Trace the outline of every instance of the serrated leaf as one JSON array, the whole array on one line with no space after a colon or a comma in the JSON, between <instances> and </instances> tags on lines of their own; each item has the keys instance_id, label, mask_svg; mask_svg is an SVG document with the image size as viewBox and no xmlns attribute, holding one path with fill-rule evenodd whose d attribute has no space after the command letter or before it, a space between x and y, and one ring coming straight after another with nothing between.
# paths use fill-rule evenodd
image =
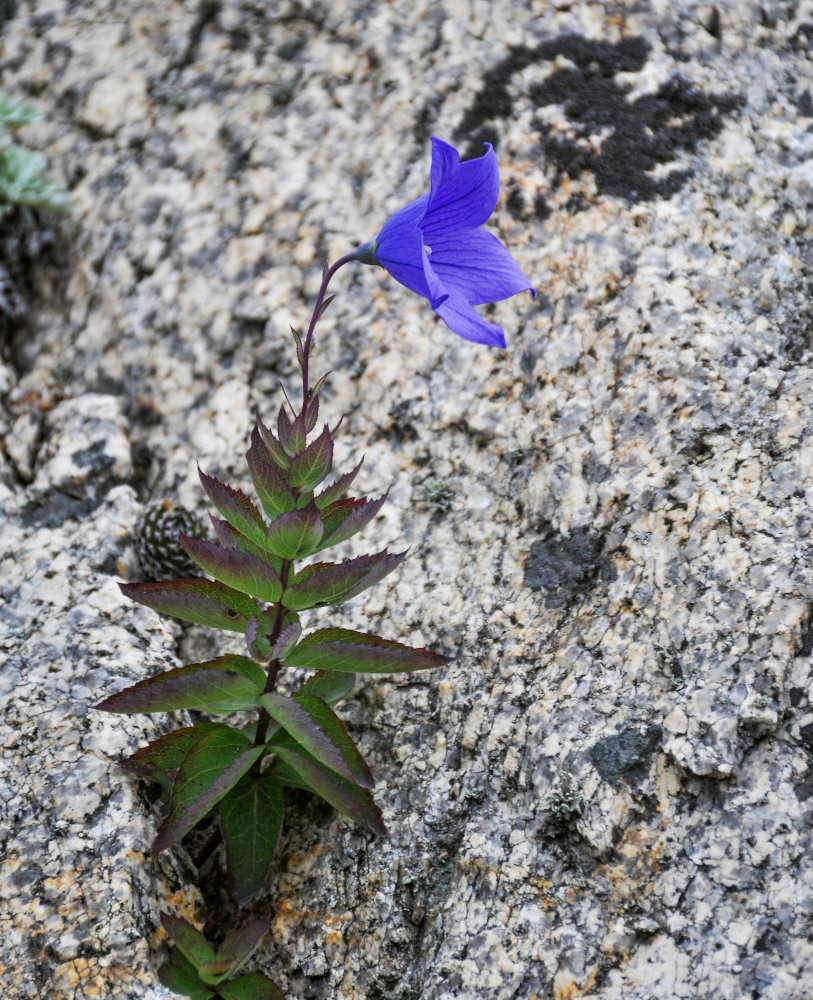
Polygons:
<instances>
[{"instance_id":1,"label":"serrated leaf","mask_svg":"<svg viewBox=\"0 0 813 1000\"><path fill-rule=\"evenodd\" d=\"M355 679L354 674L319 670L307 679L294 696L305 695L320 698L329 704L333 704L349 695L352 690Z\"/></svg>"},{"instance_id":2,"label":"serrated leaf","mask_svg":"<svg viewBox=\"0 0 813 1000\"><path fill-rule=\"evenodd\" d=\"M288 475L288 480L292 487L303 490L310 490L323 481L330 471L333 457L333 439L329 427L325 425L322 433L299 454L293 459Z\"/></svg>"},{"instance_id":3,"label":"serrated leaf","mask_svg":"<svg viewBox=\"0 0 813 1000\"><path fill-rule=\"evenodd\" d=\"M272 749L282 760L305 779L306 784L335 808L356 821L373 833L380 835L387 835L380 812L369 791L347 780L335 772L327 768L309 754L301 750L274 742Z\"/></svg>"},{"instance_id":4,"label":"serrated leaf","mask_svg":"<svg viewBox=\"0 0 813 1000\"><path fill-rule=\"evenodd\" d=\"M364 458L362 458L353 470L340 476L331 484L315 497L315 502L321 510L337 500L341 499L347 490L355 479L363 464Z\"/></svg>"},{"instance_id":5,"label":"serrated leaf","mask_svg":"<svg viewBox=\"0 0 813 1000\"><path fill-rule=\"evenodd\" d=\"M283 628L272 650L271 655L272 659L283 658L288 651L293 648L301 634L302 629L298 621L294 621Z\"/></svg>"},{"instance_id":6,"label":"serrated leaf","mask_svg":"<svg viewBox=\"0 0 813 1000\"><path fill-rule=\"evenodd\" d=\"M233 548L227 548L204 539L194 538L180 533L179 539L184 549L190 557L202 570L233 589L258 598L263 601L273 603L280 599L282 592L282 582L278 573L263 559L249 552Z\"/></svg>"},{"instance_id":7,"label":"serrated leaf","mask_svg":"<svg viewBox=\"0 0 813 1000\"><path fill-rule=\"evenodd\" d=\"M350 599L378 581L398 566L406 556L406 552L392 553L385 550L373 555L362 556L337 563L318 563L307 566L296 575L292 584L285 591L282 598L284 605L297 611L318 606L341 603Z\"/></svg>"},{"instance_id":8,"label":"serrated leaf","mask_svg":"<svg viewBox=\"0 0 813 1000\"><path fill-rule=\"evenodd\" d=\"M223 1000L285 1000L284 996L278 987L270 980L261 973L253 972L239 977L226 983L221 984L218 989Z\"/></svg>"},{"instance_id":9,"label":"serrated leaf","mask_svg":"<svg viewBox=\"0 0 813 1000\"><path fill-rule=\"evenodd\" d=\"M257 662L267 664L273 658L272 653L272 648L267 635L261 633L261 623L259 617L254 614L248 622L245 635L248 652Z\"/></svg>"},{"instance_id":10,"label":"serrated leaf","mask_svg":"<svg viewBox=\"0 0 813 1000\"><path fill-rule=\"evenodd\" d=\"M158 978L161 983L174 992L188 997L192 1000L209 1000L215 996L214 992L202 982L194 966L183 954L179 948L175 947L171 950L170 960L158 969Z\"/></svg>"},{"instance_id":11,"label":"serrated leaf","mask_svg":"<svg viewBox=\"0 0 813 1000\"><path fill-rule=\"evenodd\" d=\"M226 520L242 534L259 545L263 545L265 534L265 524L258 510L248 497L240 489L236 490L198 469L200 480L212 503Z\"/></svg>"},{"instance_id":12,"label":"serrated leaf","mask_svg":"<svg viewBox=\"0 0 813 1000\"><path fill-rule=\"evenodd\" d=\"M244 633L249 618L260 610L250 597L219 582L202 579L189 580L119 584L121 591L126 596L160 612L187 621L212 627Z\"/></svg>"},{"instance_id":13,"label":"serrated leaf","mask_svg":"<svg viewBox=\"0 0 813 1000\"><path fill-rule=\"evenodd\" d=\"M201 964L215 960L215 952L202 933L186 920L161 911L160 916L161 924L185 958L197 969Z\"/></svg>"},{"instance_id":14,"label":"serrated leaf","mask_svg":"<svg viewBox=\"0 0 813 1000\"><path fill-rule=\"evenodd\" d=\"M273 460L256 427L252 434L251 445L246 455L247 462L252 480L266 515L272 518L296 507L296 495L287 482L285 471Z\"/></svg>"},{"instance_id":15,"label":"serrated leaf","mask_svg":"<svg viewBox=\"0 0 813 1000\"><path fill-rule=\"evenodd\" d=\"M366 526L376 516L388 497L388 492L375 500L367 500L367 498L349 498L336 501L322 510L322 517L324 524L324 532L317 551L346 540Z\"/></svg>"},{"instance_id":16,"label":"serrated leaf","mask_svg":"<svg viewBox=\"0 0 813 1000\"><path fill-rule=\"evenodd\" d=\"M266 549L263 545L259 545L240 533L237 529L223 520L210 515L210 519L213 526L219 542L223 547L251 553L270 565L277 572L281 571L281 560Z\"/></svg>"},{"instance_id":17,"label":"serrated leaf","mask_svg":"<svg viewBox=\"0 0 813 1000\"><path fill-rule=\"evenodd\" d=\"M266 544L270 550L283 559L292 559L310 554L318 545L324 530L322 521L318 510L313 503L301 509L292 510L276 517L269 527L266 538Z\"/></svg>"},{"instance_id":18,"label":"serrated leaf","mask_svg":"<svg viewBox=\"0 0 813 1000\"><path fill-rule=\"evenodd\" d=\"M261 702L273 719L279 723L302 747L322 764L363 788L372 789L375 784L373 776L342 722L326 702L311 695L299 695L295 698L290 698L277 692L263 694Z\"/></svg>"},{"instance_id":19,"label":"serrated leaf","mask_svg":"<svg viewBox=\"0 0 813 1000\"><path fill-rule=\"evenodd\" d=\"M284 656L285 665L330 671L370 673L388 673L426 669L447 664L452 659L422 648L414 648L373 635L340 628L324 628L311 633L302 638L294 649Z\"/></svg>"},{"instance_id":20,"label":"serrated leaf","mask_svg":"<svg viewBox=\"0 0 813 1000\"><path fill-rule=\"evenodd\" d=\"M231 895L239 907L245 906L261 887L270 869L282 824L284 811L284 801L280 783L267 774L262 776L246 775L224 798L220 806L220 826L226 850L227 876Z\"/></svg>"},{"instance_id":21,"label":"serrated leaf","mask_svg":"<svg viewBox=\"0 0 813 1000\"><path fill-rule=\"evenodd\" d=\"M319 395L318 390L314 390L310 398L307 402L307 406L305 416L305 426L308 433L312 431L318 419L319 405Z\"/></svg>"},{"instance_id":22,"label":"serrated leaf","mask_svg":"<svg viewBox=\"0 0 813 1000\"><path fill-rule=\"evenodd\" d=\"M280 408L277 425L278 437L285 451L291 456L297 455L305 448L306 438L305 424L301 414L291 421L283 405Z\"/></svg>"},{"instance_id":23,"label":"serrated leaf","mask_svg":"<svg viewBox=\"0 0 813 1000\"><path fill-rule=\"evenodd\" d=\"M220 723L200 723L193 726L182 728L169 733L150 743L119 763L121 767L140 777L156 781L166 792L170 794L177 770L191 748L203 736L220 728Z\"/></svg>"},{"instance_id":24,"label":"serrated leaf","mask_svg":"<svg viewBox=\"0 0 813 1000\"><path fill-rule=\"evenodd\" d=\"M182 710L196 710L214 713L248 710L256 707L265 684L265 675L261 668L245 657L228 654L210 661L178 668L144 680L106 699L96 706L97 710L127 714Z\"/></svg>"},{"instance_id":25,"label":"serrated leaf","mask_svg":"<svg viewBox=\"0 0 813 1000\"><path fill-rule=\"evenodd\" d=\"M220 725L217 731L204 736L193 745L177 770L172 789L169 812L160 826L152 848L156 853L169 847L192 829L223 797L241 778L264 751L263 747L252 746L244 733Z\"/></svg>"},{"instance_id":26,"label":"serrated leaf","mask_svg":"<svg viewBox=\"0 0 813 1000\"><path fill-rule=\"evenodd\" d=\"M270 429L265 426L258 414L256 417L255 427L270 454L271 459L283 469L287 469L290 465L290 458L280 442Z\"/></svg>"}]
</instances>

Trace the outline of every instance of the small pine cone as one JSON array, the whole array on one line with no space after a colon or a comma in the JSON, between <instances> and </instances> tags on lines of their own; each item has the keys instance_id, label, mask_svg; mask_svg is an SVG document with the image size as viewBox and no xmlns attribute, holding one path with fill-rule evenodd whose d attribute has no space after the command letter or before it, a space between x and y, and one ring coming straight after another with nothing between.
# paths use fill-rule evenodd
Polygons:
<instances>
[{"instance_id":1,"label":"small pine cone","mask_svg":"<svg viewBox=\"0 0 813 1000\"><path fill-rule=\"evenodd\" d=\"M190 559L178 541L179 532L198 538L206 538L206 533L198 518L183 507L175 506L168 500L147 507L140 524L137 537L137 550L143 572L148 579L155 580L182 579L200 575L200 570Z\"/></svg>"}]
</instances>

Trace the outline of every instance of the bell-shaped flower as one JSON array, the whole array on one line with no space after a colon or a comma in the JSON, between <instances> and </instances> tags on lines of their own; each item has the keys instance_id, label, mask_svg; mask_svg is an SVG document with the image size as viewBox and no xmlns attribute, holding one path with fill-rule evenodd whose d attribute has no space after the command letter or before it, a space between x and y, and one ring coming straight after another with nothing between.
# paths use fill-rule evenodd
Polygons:
<instances>
[{"instance_id":1,"label":"bell-shaped flower","mask_svg":"<svg viewBox=\"0 0 813 1000\"><path fill-rule=\"evenodd\" d=\"M367 252L357 258L380 264L399 282L428 300L432 308L453 332L469 341L496 346L505 347L503 328L480 317L474 306L501 300L525 290L536 292L508 251L492 233L480 228L494 211L500 193L497 158L490 144L486 143L486 153L480 158L462 162L456 148L433 137L430 191L398 211L386 222L376 239L358 250Z\"/></svg>"}]
</instances>

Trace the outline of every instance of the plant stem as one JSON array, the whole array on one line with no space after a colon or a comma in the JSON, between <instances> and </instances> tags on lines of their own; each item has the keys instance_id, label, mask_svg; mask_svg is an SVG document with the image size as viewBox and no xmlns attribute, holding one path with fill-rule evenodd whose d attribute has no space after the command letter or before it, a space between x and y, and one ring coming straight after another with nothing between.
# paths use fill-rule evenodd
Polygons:
<instances>
[{"instance_id":1,"label":"plant stem","mask_svg":"<svg viewBox=\"0 0 813 1000\"><path fill-rule=\"evenodd\" d=\"M340 258L336 262L325 269L304 343L304 355L302 363L303 389L303 408L307 405L309 388L309 379L308 374L309 358L314 331L318 321L328 286L333 276L340 267L358 258L358 251L354 251Z\"/></svg>"},{"instance_id":2,"label":"plant stem","mask_svg":"<svg viewBox=\"0 0 813 1000\"><path fill-rule=\"evenodd\" d=\"M267 732L271 717L265 708L261 707L254 742L254 746L264 746ZM281 600L276 605L275 616L271 631L268 635L269 644L273 647L282 631L282 621L286 610ZM274 690L278 673L281 665L279 658L274 658L269 665L263 693L268 693ZM293 564L293 560L283 560L280 571L283 591L285 590ZM251 774L258 774L262 757L252 767Z\"/></svg>"}]
</instances>

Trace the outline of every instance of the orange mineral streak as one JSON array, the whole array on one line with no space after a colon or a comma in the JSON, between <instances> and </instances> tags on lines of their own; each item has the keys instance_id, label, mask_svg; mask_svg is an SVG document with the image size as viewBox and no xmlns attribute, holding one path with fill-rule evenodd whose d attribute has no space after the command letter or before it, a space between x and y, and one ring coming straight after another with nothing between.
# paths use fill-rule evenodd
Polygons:
<instances>
[{"instance_id":1,"label":"orange mineral streak","mask_svg":"<svg viewBox=\"0 0 813 1000\"><path fill-rule=\"evenodd\" d=\"M594 967L590 972L586 979L581 984L573 980L555 985L553 994L554 1000L573 1000L573 998L584 996L589 994L595 984L598 971L598 967Z\"/></svg>"},{"instance_id":2,"label":"orange mineral streak","mask_svg":"<svg viewBox=\"0 0 813 1000\"><path fill-rule=\"evenodd\" d=\"M276 903L276 908L272 923L272 934L275 939L279 937L283 938L287 937L305 921L316 923L327 929L325 935L329 943L338 943L342 939L344 926L352 920L352 914L326 914L316 911L301 910L295 907L291 901L286 898Z\"/></svg>"}]
</instances>

